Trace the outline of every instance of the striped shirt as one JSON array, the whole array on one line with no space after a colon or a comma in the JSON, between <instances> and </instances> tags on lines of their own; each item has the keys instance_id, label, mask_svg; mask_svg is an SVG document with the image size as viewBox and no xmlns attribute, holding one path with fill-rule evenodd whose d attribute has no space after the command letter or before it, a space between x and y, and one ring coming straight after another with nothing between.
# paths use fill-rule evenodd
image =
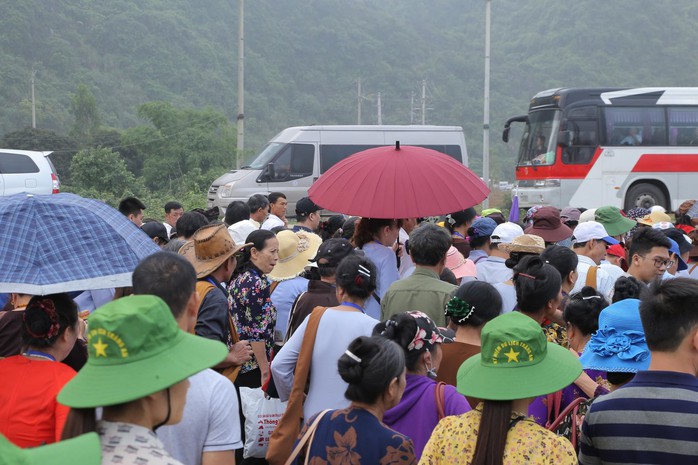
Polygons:
<instances>
[{"instance_id":1,"label":"striped shirt","mask_svg":"<svg viewBox=\"0 0 698 465\"><path fill-rule=\"evenodd\" d=\"M593 403L584 421L580 443L579 463L583 465L594 464L672 464L695 463L698 459L698 378L685 373L662 371L640 371L630 383L612 393L597 398Z\"/></svg>"}]
</instances>

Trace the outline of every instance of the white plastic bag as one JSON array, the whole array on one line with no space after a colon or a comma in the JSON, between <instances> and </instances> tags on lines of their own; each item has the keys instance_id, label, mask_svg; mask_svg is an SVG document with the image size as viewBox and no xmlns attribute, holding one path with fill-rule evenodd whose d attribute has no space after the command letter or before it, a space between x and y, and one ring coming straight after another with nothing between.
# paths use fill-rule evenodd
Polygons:
<instances>
[{"instance_id":1,"label":"white plastic bag","mask_svg":"<svg viewBox=\"0 0 698 465\"><path fill-rule=\"evenodd\" d=\"M281 418L286 408L287 402L281 402L279 399L267 398L261 388L254 388L240 387L240 395L242 406L243 415L245 416L245 441L243 454L245 458L253 457L258 458L263 458L265 457L271 435Z\"/></svg>"}]
</instances>

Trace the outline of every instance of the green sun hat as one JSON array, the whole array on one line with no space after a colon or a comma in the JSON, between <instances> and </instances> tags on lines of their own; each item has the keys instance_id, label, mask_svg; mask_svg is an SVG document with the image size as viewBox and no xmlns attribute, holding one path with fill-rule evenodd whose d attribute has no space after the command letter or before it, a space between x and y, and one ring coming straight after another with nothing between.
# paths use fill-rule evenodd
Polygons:
<instances>
[{"instance_id":1,"label":"green sun hat","mask_svg":"<svg viewBox=\"0 0 698 465\"><path fill-rule=\"evenodd\" d=\"M113 301L101 307L90 316L88 330L88 361L72 380L63 387L56 399L62 404L74 408L86 408L115 405L138 399L167 388L193 375L222 361L229 352L223 343L186 333L179 328L167 304L158 297L150 295L134 295Z\"/></svg>"},{"instance_id":2,"label":"green sun hat","mask_svg":"<svg viewBox=\"0 0 698 465\"><path fill-rule=\"evenodd\" d=\"M98 433L89 433L68 440L37 447L23 449L13 444L0 433L0 465L43 465L47 464L58 465L101 465L101 447Z\"/></svg>"},{"instance_id":3,"label":"green sun hat","mask_svg":"<svg viewBox=\"0 0 698 465\"><path fill-rule=\"evenodd\" d=\"M510 312L495 318L483 326L481 353L466 360L459 369L457 375L457 391L464 395L485 400L513 400L535 397L555 392L571 384L582 372L582 367L578 359L568 350L553 343L548 343L541 328L533 319L518 312Z\"/></svg>"},{"instance_id":4,"label":"green sun hat","mask_svg":"<svg viewBox=\"0 0 698 465\"><path fill-rule=\"evenodd\" d=\"M619 208L611 206L607 206L596 209L595 216L595 220L603 225L607 232L611 236L618 236L626 233L636 226L637 222L630 218L623 216Z\"/></svg>"}]
</instances>

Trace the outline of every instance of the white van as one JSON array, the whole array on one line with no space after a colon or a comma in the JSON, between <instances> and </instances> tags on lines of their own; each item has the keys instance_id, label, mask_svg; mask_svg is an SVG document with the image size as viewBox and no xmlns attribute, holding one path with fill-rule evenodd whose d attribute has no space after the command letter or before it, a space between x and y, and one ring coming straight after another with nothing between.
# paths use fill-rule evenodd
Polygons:
<instances>
[{"instance_id":1,"label":"white van","mask_svg":"<svg viewBox=\"0 0 698 465\"><path fill-rule=\"evenodd\" d=\"M301 198L307 196L308 190L321 174L343 159L355 153L378 146L394 145L397 140L402 145L421 146L442 152L467 166L467 151L462 127L414 125L404 126L348 125L344 126L308 126L287 128L272 139L250 165L228 172L214 181L208 190L208 208L218 206L222 215L230 202L237 200L246 201L251 195L260 193L283 192L288 198L287 216L295 216L295 204Z\"/></svg>"},{"instance_id":2,"label":"white van","mask_svg":"<svg viewBox=\"0 0 698 465\"><path fill-rule=\"evenodd\" d=\"M59 193L60 183L55 168L51 162L49 156L52 152L44 152L20 150L0 149L0 196L7 196L24 192L36 194L52 194Z\"/></svg>"}]
</instances>

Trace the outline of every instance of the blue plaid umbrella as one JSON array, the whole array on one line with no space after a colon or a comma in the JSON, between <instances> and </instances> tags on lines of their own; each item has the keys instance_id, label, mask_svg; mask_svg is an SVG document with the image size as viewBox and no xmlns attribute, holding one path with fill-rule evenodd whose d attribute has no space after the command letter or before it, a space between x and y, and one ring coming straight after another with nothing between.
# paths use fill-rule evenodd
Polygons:
<instances>
[{"instance_id":1,"label":"blue plaid umbrella","mask_svg":"<svg viewBox=\"0 0 698 465\"><path fill-rule=\"evenodd\" d=\"M73 194L35 195L23 193L0 199L0 292L12 292L39 295L82 290L131 286L131 274L141 259L160 250L149 237L117 210L97 200L83 198Z\"/></svg>"}]
</instances>

